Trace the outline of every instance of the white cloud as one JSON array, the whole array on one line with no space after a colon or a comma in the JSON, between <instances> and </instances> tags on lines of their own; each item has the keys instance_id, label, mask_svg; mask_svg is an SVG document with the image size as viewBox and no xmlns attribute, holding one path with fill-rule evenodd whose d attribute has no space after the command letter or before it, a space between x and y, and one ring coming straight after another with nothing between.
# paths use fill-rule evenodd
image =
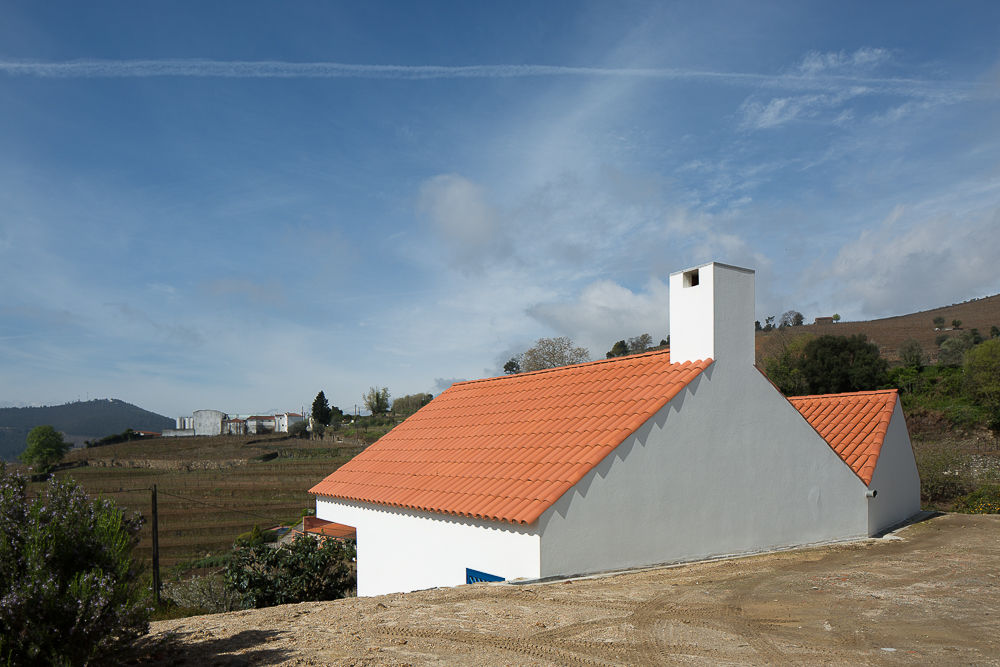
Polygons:
<instances>
[{"instance_id":1,"label":"white cloud","mask_svg":"<svg viewBox=\"0 0 1000 667\"><path fill-rule=\"evenodd\" d=\"M657 342L669 333L668 302L667 282L653 279L647 284L644 290L635 292L610 280L601 280L587 285L574 300L536 304L528 309L528 315L552 329L557 335L568 336L578 345L588 348L593 358L601 358L616 340L649 332Z\"/></svg>"},{"instance_id":2,"label":"white cloud","mask_svg":"<svg viewBox=\"0 0 1000 667\"><path fill-rule=\"evenodd\" d=\"M457 174L436 175L421 186L419 197L419 208L428 215L434 229L451 248L459 262L464 265L474 265L488 258L500 258L508 256L511 251L511 243L505 234L498 211L488 203L484 188Z\"/></svg>"},{"instance_id":3,"label":"white cloud","mask_svg":"<svg viewBox=\"0 0 1000 667\"><path fill-rule=\"evenodd\" d=\"M829 268L820 271L818 278L838 286L835 296L838 309L848 312L852 310L868 316L885 316L908 310L940 306L1000 291L1000 281L995 270L996 258L1000 256L1000 206L992 206L963 214L950 213L921 218L899 206L876 228L864 231L853 241L843 246Z\"/></svg>"},{"instance_id":4,"label":"white cloud","mask_svg":"<svg viewBox=\"0 0 1000 667\"><path fill-rule=\"evenodd\" d=\"M747 99L739 108L742 115L741 125L743 129L759 130L777 127L795 120L821 118L835 124L841 124L853 115L851 109L841 109L850 100L872 91L862 86L855 86L833 94L805 95L789 97L773 98L765 103L752 97Z\"/></svg>"},{"instance_id":5,"label":"white cloud","mask_svg":"<svg viewBox=\"0 0 1000 667\"><path fill-rule=\"evenodd\" d=\"M851 53L845 51L825 52L811 51L804 56L797 69L801 73L811 76L833 72L871 68L884 63L890 60L891 54L889 50L881 48L862 47Z\"/></svg>"}]
</instances>

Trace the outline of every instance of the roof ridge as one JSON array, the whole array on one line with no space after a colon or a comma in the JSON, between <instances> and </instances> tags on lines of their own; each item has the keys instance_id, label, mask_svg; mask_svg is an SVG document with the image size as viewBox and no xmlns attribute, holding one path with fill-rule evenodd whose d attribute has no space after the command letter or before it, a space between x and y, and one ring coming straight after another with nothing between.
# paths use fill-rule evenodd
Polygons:
<instances>
[{"instance_id":1,"label":"roof ridge","mask_svg":"<svg viewBox=\"0 0 1000 667\"><path fill-rule=\"evenodd\" d=\"M787 397L789 401L800 400L806 400L825 399L843 397L871 395L879 395L898 394L899 390L896 388L872 390L865 390L854 392L845 392L826 394L818 394L798 396L791 396Z\"/></svg>"},{"instance_id":2,"label":"roof ridge","mask_svg":"<svg viewBox=\"0 0 1000 667\"><path fill-rule=\"evenodd\" d=\"M453 382L452 386L473 384L478 383L496 381L562 371L577 368L617 362L628 359L635 359L660 355L669 355L670 348L663 349L609 358L601 359L555 367L504 375ZM672 362L671 365L681 365L685 363L696 363L696 361L711 361L710 357L702 360L683 362Z\"/></svg>"}]
</instances>

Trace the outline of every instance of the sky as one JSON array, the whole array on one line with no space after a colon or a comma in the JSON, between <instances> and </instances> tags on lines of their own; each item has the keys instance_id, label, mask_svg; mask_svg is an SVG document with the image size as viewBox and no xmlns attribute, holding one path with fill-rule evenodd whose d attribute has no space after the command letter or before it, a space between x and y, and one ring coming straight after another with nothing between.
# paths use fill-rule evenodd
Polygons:
<instances>
[{"instance_id":1,"label":"sky","mask_svg":"<svg viewBox=\"0 0 1000 667\"><path fill-rule=\"evenodd\" d=\"M320 389L336 405L352 413L370 386L387 386L393 396L445 390L453 381L501 374L504 362L542 337L566 336L601 359L616 340L649 332L656 341L668 335L668 274L712 260L756 269L758 318L791 310L852 320L901 314L1000 293L1000 3L992 2L307 2L0 2L0 405L23 406L112 397L173 417L208 407L236 414L307 409Z\"/></svg>"}]
</instances>

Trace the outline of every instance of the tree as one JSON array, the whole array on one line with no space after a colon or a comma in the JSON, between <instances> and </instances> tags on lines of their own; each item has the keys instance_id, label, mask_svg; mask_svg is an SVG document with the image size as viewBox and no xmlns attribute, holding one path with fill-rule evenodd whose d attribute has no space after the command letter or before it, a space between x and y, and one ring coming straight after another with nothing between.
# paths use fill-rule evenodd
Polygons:
<instances>
[{"instance_id":1,"label":"tree","mask_svg":"<svg viewBox=\"0 0 1000 667\"><path fill-rule=\"evenodd\" d=\"M520 355L516 355L507 361L503 367L504 373L508 375L517 374L521 372L521 366Z\"/></svg>"},{"instance_id":2,"label":"tree","mask_svg":"<svg viewBox=\"0 0 1000 667\"><path fill-rule=\"evenodd\" d=\"M27 493L27 480L23 475L8 472L0 461L0 662L7 665L74 665L111 663L110 654L148 630L150 591L140 580L140 564L133 556L142 522L138 517L126 517L113 501L101 498L92 500L76 484L53 479L31 499Z\"/></svg>"},{"instance_id":3,"label":"tree","mask_svg":"<svg viewBox=\"0 0 1000 667\"><path fill-rule=\"evenodd\" d=\"M55 463L59 462L72 446L63 440L62 434L49 425L34 427L28 434L26 440L27 447L20 457L22 462L37 468L46 473Z\"/></svg>"},{"instance_id":4,"label":"tree","mask_svg":"<svg viewBox=\"0 0 1000 667\"><path fill-rule=\"evenodd\" d=\"M652 336L648 333L644 333L639 336L628 339L628 350L629 354L636 354L644 352L653 346Z\"/></svg>"},{"instance_id":5,"label":"tree","mask_svg":"<svg viewBox=\"0 0 1000 667\"><path fill-rule=\"evenodd\" d=\"M961 366L966 352L975 346L975 338L971 331L964 331L956 336L949 336L939 344L938 359L938 364L944 366L949 366L954 367Z\"/></svg>"},{"instance_id":6,"label":"tree","mask_svg":"<svg viewBox=\"0 0 1000 667\"><path fill-rule=\"evenodd\" d=\"M433 399L433 395L428 393L416 393L418 394L408 395L394 399L392 403L393 412L399 415L409 415L414 413L427 404Z\"/></svg>"},{"instance_id":7,"label":"tree","mask_svg":"<svg viewBox=\"0 0 1000 667\"><path fill-rule=\"evenodd\" d=\"M767 376L785 395L799 395L808 393L808 387L801 369L801 362L806 344L815 338L812 334L803 334L793 335L784 330L779 330L769 338L762 348L762 365Z\"/></svg>"},{"instance_id":8,"label":"tree","mask_svg":"<svg viewBox=\"0 0 1000 667\"><path fill-rule=\"evenodd\" d=\"M860 334L848 337L828 335L821 336L808 342L804 348L800 367L805 379L810 394L838 393L878 389L888 382L886 361L880 357L877 345L868 342L866 336Z\"/></svg>"},{"instance_id":9,"label":"tree","mask_svg":"<svg viewBox=\"0 0 1000 667\"><path fill-rule=\"evenodd\" d=\"M957 329L961 328L962 321L959 319L953 319L952 322L952 328Z\"/></svg>"},{"instance_id":10,"label":"tree","mask_svg":"<svg viewBox=\"0 0 1000 667\"><path fill-rule=\"evenodd\" d=\"M629 347L625 340L623 339L615 342L610 351L605 354L607 359L629 355Z\"/></svg>"},{"instance_id":11,"label":"tree","mask_svg":"<svg viewBox=\"0 0 1000 667\"><path fill-rule=\"evenodd\" d=\"M1000 327L996 326L997 325L992 325L990 331L990 339L1000 338Z\"/></svg>"},{"instance_id":12,"label":"tree","mask_svg":"<svg viewBox=\"0 0 1000 667\"><path fill-rule=\"evenodd\" d=\"M939 329L943 327L945 323L945 318L941 315L933 317L933 322L935 329Z\"/></svg>"},{"instance_id":13,"label":"tree","mask_svg":"<svg viewBox=\"0 0 1000 667\"><path fill-rule=\"evenodd\" d=\"M775 317L774 315L765 317L765 324L762 330L766 332L772 331L775 327L774 323Z\"/></svg>"},{"instance_id":14,"label":"tree","mask_svg":"<svg viewBox=\"0 0 1000 667\"><path fill-rule=\"evenodd\" d=\"M839 313L835 313L832 317L832 318L835 323L840 321L841 317Z\"/></svg>"},{"instance_id":15,"label":"tree","mask_svg":"<svg viewBox=\"0 0 1000 667\"><path fill-rule=\"evenodd\" d=\"M922 346L916 339L911 338L904 341L900 346L898 352L900 359L905 367L912 368L918 370L922 369L924 365L924 358Z\"/></svg>"},{"instance_id":16,"label":"tree","mask_svg":"<svg viewBox=\"0 0 1000 667\"><path fill-rule=\"evenodd\" d=\"M390 407L390 394L387 387L378 388L376 387L370 387L369 391L362 396L365 405L372 415L380 415L389 411Z\"/></svg>"},{"instance_id":17,"label":"tree","mask_svg":"<svg viewBox=\"0 0 1000 667\"><path fill-rule=\"evenodd\" d=\"M318 539L311 536L298 536L292 542L275 549L265 544L237 546L225 570L225 579L228 587L239 595L244 608L259 608L292 603L338 599L344 597L355 585L353 562L355 555L354 543L332 539Z\"/></svg>"},{"instance_id":18,"label":"tree","mask_svg":"<svg viewBox=\"0 0 1000 667\"><path fill-rule=\"evenodd\" d=\"M526 372L558 367L572 364L585 362L590 360L590 355L587 349L573 346L573 342L567 337L559 337L555 338L539 338L533 347L523 353L521 365L522 370Z\"/></svg>"},{"instance_id":19,"label":"tree","mask_svg":"<svg viewBox=\"0 0 1000 667\"><path fill-rule=\"evenodd\" d=\"M989 410L991 415L991 426L995 429L1000 428L1000 339L993 338L969 350L965 356L964 367L966 383L971 394Z\"/></svg>"},{"instance_id":20,"label":"tree","mask_svg":"<svg viewBox=\"0 0 1000 667\"><path fill-rule=\"evenodd\" d=\"M321 390L317 395L313 401L311 414L315 424L327 425L331 423L332 411L323 391Z\"/></svg>"},{"instance_id":21,"label":"tree","mask_svg":"<svg viewBox=\"0 0 1000 667\"><path fill-rule=\"evenodd\" d=\"M779 327L782 328L792 326L798 326L802 325L804 321L804 316L799 312L794 310L790 310L783 313L779 321Z\"/></svg>"}]
</instances>

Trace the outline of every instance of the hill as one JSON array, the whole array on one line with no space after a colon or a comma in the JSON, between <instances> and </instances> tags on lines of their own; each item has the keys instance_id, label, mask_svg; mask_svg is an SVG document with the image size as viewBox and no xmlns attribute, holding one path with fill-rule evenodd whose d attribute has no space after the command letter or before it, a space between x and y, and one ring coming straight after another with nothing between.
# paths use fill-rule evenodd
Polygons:
<instances>
[{"instance_id":1,"label":"hill","mask_svg":"<svg viewBox=\"0 0 1000 667\"><path fill-rule=\"evenodd\" d=\"M66 434L67 439L78 443L131 429L161 432L163 429L175 427L175 420L143 409L118 399L95 399L88 401L81 401L55 406L0 409L0 459L11 461L24 450L26 437L29 431L36 426L47 424Z\"/></svg>"},{"instance_id":2,"label":"hill","mask_svg":"<svg viewBox=\"0 0 1000 667\"><path fill-rule=\"evenodd\" d=\"M862 333L872 342L878 345L881 355L891 363L898 361L898 351L901 344L911 338L919 342L926 357L932 362L936 362L938 351L937 337L944 335L957 335L964 331L975 328L988 339L992 325L1000 327L1000 294L910 314L865 321L851 321L828 324L811 324L757 333L756 345L758 361L766 355L772 341L787 333L848 336ZM934 318L941 316L947 324L939 330L934 327ZM961 329L952 328L952 320L961 320Z\"/></svg>"}]
</instances>

